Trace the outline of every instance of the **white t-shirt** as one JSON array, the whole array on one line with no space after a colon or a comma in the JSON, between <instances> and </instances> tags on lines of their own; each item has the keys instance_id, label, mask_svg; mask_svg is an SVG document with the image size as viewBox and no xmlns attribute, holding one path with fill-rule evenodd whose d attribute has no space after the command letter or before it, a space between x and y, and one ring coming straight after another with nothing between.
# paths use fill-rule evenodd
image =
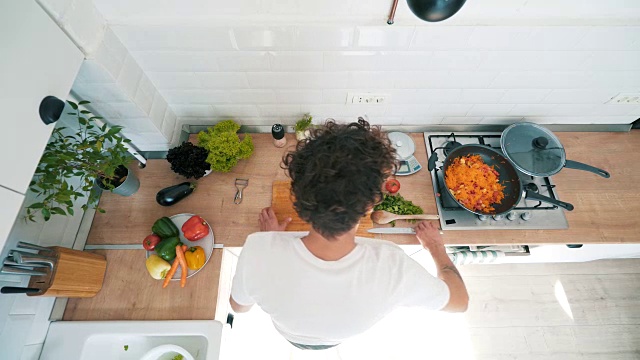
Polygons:
<instances>
[{"instance_id":1,"label":"white t-shirt","mask_svg":"<svg viewBox=\"0 0 640 360\"><path fill-rule=\"evenodd\" d=\"M289 341L307 345L335 345L349 337L364 332L398 306L418 306L435 310L441 310L449 301L449 289L443 281L434 277L393 243L388 241L356 237L356 247L344 257L336 261L325 261L314 256L300 240L308 232L260 232L249 235L239 258L231 292L233 299L241 305L257 304L270 315L277 330Z\"/></svg>"}]
</instances>

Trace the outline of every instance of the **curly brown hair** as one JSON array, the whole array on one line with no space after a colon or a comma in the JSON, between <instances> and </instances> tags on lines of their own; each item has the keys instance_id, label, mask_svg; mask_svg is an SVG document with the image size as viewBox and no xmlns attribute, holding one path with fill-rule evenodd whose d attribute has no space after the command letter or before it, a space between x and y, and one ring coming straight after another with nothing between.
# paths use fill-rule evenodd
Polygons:
<instances>
[{"instance_id":1,"label":"curly brown hair","mask_svg":"<svg viewBox=\"0 0 640 360\"><path fill-rule=\"evenodd\" d=\"M313 229L329 240L350 231L370 209L383 198L382 189L383 183L397 168L396 152L387 137L378 126L372 126L360 117L358 121L348 124L339 124L330 118L323 127L311 129L309 138L298 142L295 150L284 155L282 167L287 170L291 181L291 193L295 196L294 207L300 218L312 225Z\"/></svg>"}]
</instances>

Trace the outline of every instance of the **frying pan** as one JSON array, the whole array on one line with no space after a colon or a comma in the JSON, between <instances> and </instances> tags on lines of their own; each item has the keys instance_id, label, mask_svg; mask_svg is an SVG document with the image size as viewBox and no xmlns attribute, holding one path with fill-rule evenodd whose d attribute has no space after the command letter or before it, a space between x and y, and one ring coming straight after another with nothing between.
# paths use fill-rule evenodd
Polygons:
<instances>
[{"instance_id":1,"label":"frying pan","mask_svg":"<svg viewBox=\"0 0 640 360\"><path fill-rule=\"evenodd\" d=\"M455 201L464 209L478 215L500 215L508 213L515 208L520 201L522 197L552 204L570 211L574 209L572 204L553 199L525 189L521 182L517 172L513 164L500 153L490 147L481 145L462 145L451 151L444 161L443 169L445 178L447 169L452 165L454 159L462 156L479 155L486 164L493 167L499 174L499 183L505 186L504 192L505 196L500 204L492 204L495 209L493 212L482 212L469 209L456 199L451 190L447 187L445 181L445 186Z\"/></svg>"},{"instance_id":2,"label":"frying pan","mask_svg":"<svg viewBox=\"0 0 640 360\"><path fill-rule=\"evenodd\" d=\"M526 174L533 176L540 176L544 177L551 176L559 172L563 167L587 171L594 173L605 178L610 178L610 173L604 170L586 164L571 160L567 160L564 148L555 134L549 130L541 126L534 123L524 122L520 122L511 125L504 130L501 136L500 142L502 151L517 169Z\"/></svg>"}]
</instances>

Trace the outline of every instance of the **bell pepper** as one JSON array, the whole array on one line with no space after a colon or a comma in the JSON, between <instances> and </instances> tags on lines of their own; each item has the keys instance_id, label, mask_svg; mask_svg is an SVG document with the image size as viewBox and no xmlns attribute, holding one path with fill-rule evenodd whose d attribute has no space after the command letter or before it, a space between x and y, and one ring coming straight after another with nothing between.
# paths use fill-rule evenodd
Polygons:
<instances>
[{"instance_id":1,"label":"bell pepper","mask_svg":"<svg viewBox=\"0 0 640 360\"><path fill-rule=\"evenodd\" d=\"M175 237L179 236L179 230L170 218L166 217L162 217L155 222L152 227L152 232L159 236L163 239Z\"/></svg>"},{"instance_id":2,"label":"bell pepper","mask_svg":"<svg viewBox=\"0 0 640 360\"><path fill-rule=\"evenodd\" d=\"M172 237L164 239L158 244L155 248L156 253L163 259L167 261L173 260L176 256L176 246L181 243L180 238L176 236L177 237Z\"/></svg>"},{"instance_id":3,"label":"bell pepper","mask_svg":"<svg viewBox=\"0 0 640 360\"><path fill-rule=\"evenodd\" d=\"M146 260L146 267L150 275L155 279L159 280L164 279L171 266L169 263L158 256L152 253Z\"/></svg>"},{"instance_id":4,"label":"bell pepper","mask_svg":"<svg viewBox=\"0 0 640 360\"><path fill-rule=\"evenodd\" d=\"M181 229L186 239L192 241L196 241L201 239L208 235L210 230L208 225L206 221L198 215L194 215L183 224Z\"/></svg>"},{"instance_id":5,"label":"bell pepper","mask_svg":"<svg viewBox=\"0 0 640 360\"><path fill-rule=\"evenodd\" d=\"M206 256L203 248L199 246L194 246L196 247L191 247L185 252L185 256L187 264L187 267L191 270L197 270L203 267L206 261Z\"/></svg>"}]
</instances>

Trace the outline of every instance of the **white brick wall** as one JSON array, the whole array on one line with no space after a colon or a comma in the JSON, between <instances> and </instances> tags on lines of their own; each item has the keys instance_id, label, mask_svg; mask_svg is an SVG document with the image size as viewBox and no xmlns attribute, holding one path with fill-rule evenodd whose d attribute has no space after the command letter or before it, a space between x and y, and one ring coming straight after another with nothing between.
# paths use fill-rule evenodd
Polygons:
<instances>
[{"instance_id":1,"label":"white brick wall","mask_svg":"<svg viewBox=\"0 0 640 360\"><path fill-rule=\"evenodd\" d=\"M72 89L75 96L80 99L92 101L91 110L104 117L108 124L124 126L123 134L132 140L135 146L141 150L165 150L170 147L176 128L176 117L154 85L115 34L108 28L105 20L91 0L36 0L84 53L86 57ZM161 32L157 32L155 40L149 39L147 46L158 46L166 42L178 47L178 43L171 43L170 38L180 39L180 29L174 34L171 29L163 27ZM203 45L195 39L192 46Z\"/></svg>"},{"instance_id":2,"label":"white brick wall","mask_svg":"<svg viewBox=\"0 0 640 360\"><path fill-rule=\"evenodd\" d=\"M640 106L603 104L619 92L640 92L640 26L594 26L596 15L586 12L592 23L575 25L482 26L415 23L405 17L408 26L397 21L395 25L343 25L302 25L285 16L271 26L254 25L242 16L229 15L235 25L159 25L163 20L157 8L155 17L148 14L138 16L155 21L154 25L126 25L139 17L114 17L122 23L111 27L178 117L178 123L210 123L233 117L242 124L267 125L277 121L292 123L305 112L310 112L320 120L326 117L349 118L364 114L381 124L454 124L505 123L525 119L543 123L629 123L640 117ZM386 106L345 106L347 92L369 92L390 94ZM640 11L639 3L617 8L616 19ZM539 16L540 2L529 8L529 18ZM111 7L104 1L97 1L98 6L106 11L108 21ZM305 3L289 9L296 14L309 5Z\"/></svg>"},{"instance_id":3,"label":"white brick wall","mask_svg":"<svg viewBox=\"0 0 640 360\"><path fill-rule=\"evenodd\" d=\"M103 40L92 56L84 61L72 89L77 98L92 101L90 107L95 113L104 117L107 122L113 125L120 125L124 127L123 134L129 138L138 149L146 151L165 150L169 148L173 139L176 126L176 117L172 109L168 107L164 98L157 90L155 85L124 46L111 30L107 29Z\"/></svg>"}]
</instances>

